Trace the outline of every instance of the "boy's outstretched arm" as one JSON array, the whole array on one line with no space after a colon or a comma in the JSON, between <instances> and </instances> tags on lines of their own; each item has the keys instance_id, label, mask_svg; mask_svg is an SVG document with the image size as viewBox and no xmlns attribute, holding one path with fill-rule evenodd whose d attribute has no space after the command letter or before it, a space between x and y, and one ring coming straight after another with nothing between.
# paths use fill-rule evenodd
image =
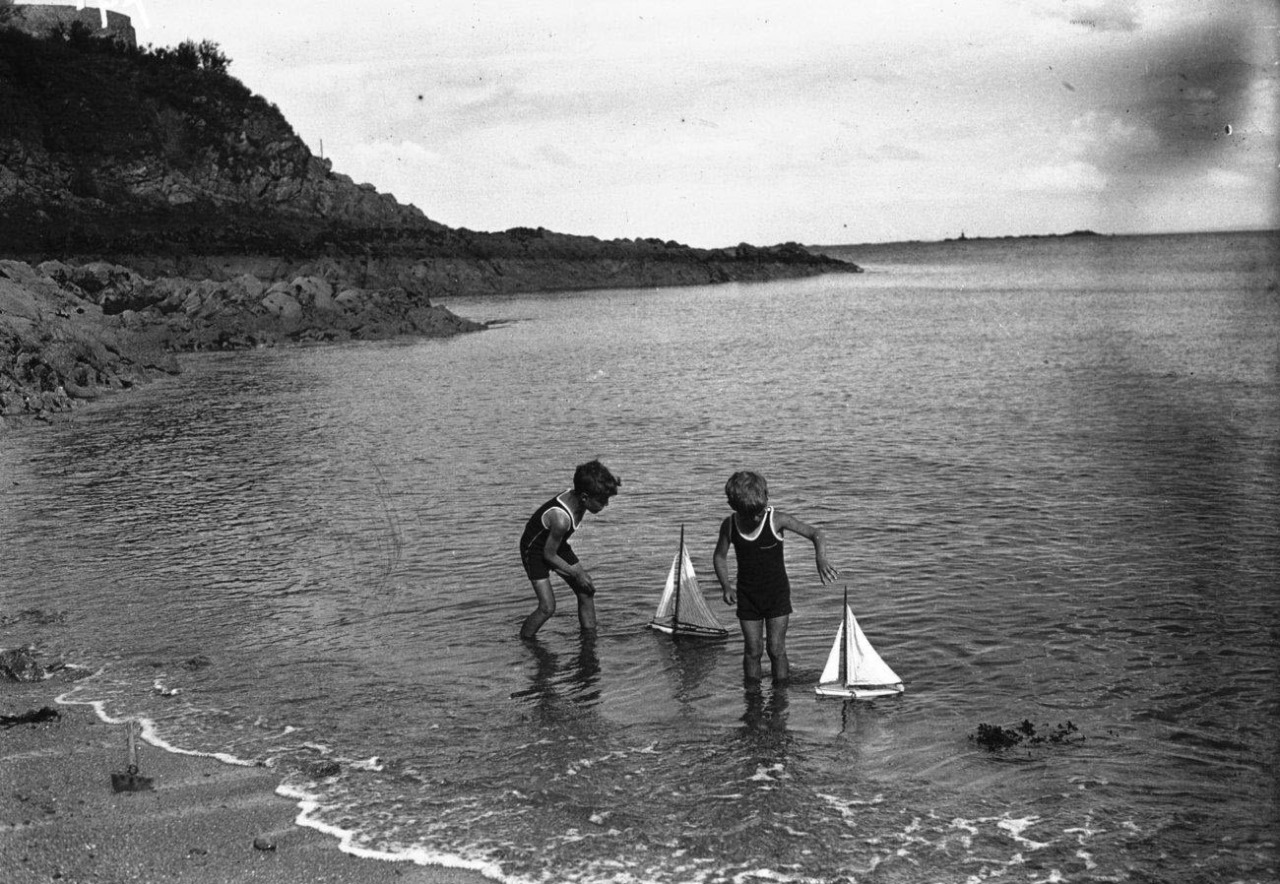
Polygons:
<instances>
[{"instance_id":1,"label":"boy's outstretched arm","mask_svg":"<svg viewBox=\"0 0 1280 884\"><path fill-rule=\"evenodd\" d=\"M825 535L821 528L812 526L794 517L784 513L780 513L775 510L775 522L780 528L791 531L810 540L814 546L817 569L823 585L834 582L839 578L839 572L827 561L825 545Z\"/></svg>"},{"instance_id":2,"label":"boy's outstretched arm","mask_svg":"<svg viewBox=\"0 0 1280 884\"><path fill-rule=\"evenodd\" d=\"M570 564L557 554L561 543L570 525L568 516L557 510L550 510L547 515L549 521L548 534L543 553L543 557L549 568L562 576L570 586L592 597L595 593L594 584L589 574L580 563Z\"/></svg>"},{"instance_id":3,"label":"boy's outstretched arm","mask_svg":"<svg viewBox=\"0 0 1280 884\"><path fill-rule=\"evenodd\" d=\"M730 581L727 560L727 555L730 543L729 521L727 517L722 524L713 557L713 567L722 589L722 595L724 603L730 605L736 604L736 593Z\"/></svg>"}]
</instances>

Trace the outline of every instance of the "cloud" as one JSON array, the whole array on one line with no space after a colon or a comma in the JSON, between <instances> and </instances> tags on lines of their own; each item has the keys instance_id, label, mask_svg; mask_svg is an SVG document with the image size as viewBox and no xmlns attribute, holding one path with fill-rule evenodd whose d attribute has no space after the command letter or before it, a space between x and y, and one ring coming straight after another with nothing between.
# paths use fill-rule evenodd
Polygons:
<instances>
[{"instance_id":1,"label":"cloud","mask_svg":"<svg viewBox=\"0 0 1280 884\"><path fill-rule=\"evenodd\" d=\"M1216 167L1208 170L1205 176L1210 185L1221 188L1234 189L1251 189L1256 185L1251 177L1231 170Z\"/></svg>"},{"instance_id":2,"label":"cloud","mask_svg":"<svg viewBox=\"0 0 1280 884\"><path fill-rule=\"evenodd\" d=\"M1143 26L1143 3L1139 0L1031 0L1025 7L1034 14L1044 18L1065 23L1078 30L1103 33L1110 32L1128 33L1140 30Z\"/></svg>"},{"instance_id":3,"label":"cloud","mask_svg":"<svg viewBox=\"0 0 1280 884\"><path fill-rule=\"evenodd\" d=\"M871 154L872 158L891 161L914 162L925 159L925 154L916 148L900 143L882 143L875 147Z\"/></svg>"},{"instance_id":4,"label":"cloud","mask_svg":"<svg viewBox=\"0 0 1280 884\"><path fill-rule=\"evenodd\" d=\"M1077 27L1104 32L1136 32L1141 26L1139 4L1134 0L1101 0L1101 2L1080 2L1067 4L1059 13L1071 24Z\"/></svg>"},{"instance_id":5,"label":"cloud","mask_svg":"<svg viewBox=\"0 0 1280 884\"><path fill-rule=\"evenodd\" d=\"M1052 165L1044 165L1023 171L1014 178L1013 185L1016 190L1037 193L1080 193L1099 192L1105 189L1107 181L1106 176L1091 164L1079 160Z\"/></svg>"},{"instance_id":6,"label":"cloud","mask_svg":"<svg viewBox=\"0 0 1280 884\"><path fill-rule=\"evenodd\" d=\"M536 153L541 160L550 165L573 169L582 169L584 164L559 147L553 145L543 144L537 149Z\"/></svg>"},{"instance_id":7,"label":"cloud","mask_svg":"<svg viewBox=\"0 0 1280 884\"><path fill-rule=\"evenodd\" d=\"M1078 91L1058 93L1075 105L1071 123L1062 130L1053 166L1067 159L1089 164L1105 177L1114 195L1146 193L1180 175L1202 176L1213 166L1241 171L1240 164L1249 161L1242 149L1246 141L1257 150L1264 140L1225 136L1228 124L1235 133L1273 133L1280 88L1272 30L1248 12L1225 11L1191 27L1185 22L1167 21L1139 38L1127 38L1113 46L1114 38L1090 40L1096 49L1088 56L1088 66L1078 59L1072 81ZM1255 13L1258 7L1241 7Z\"/></svg>"},{"instance_id":8,"label":"cloud","mask_svg":"<svg viewBox=\"0 0 1280 884\"><path fill-rule=\"evenodd\" d=\"M1159 161L1170 165L1207 162L1222 150L1221 134L1228 123L1235 127L1248 127L1257 108L1252 96L1258 88L1269 94L1273 104L1279 97L1273 27L1265 27L1261 17L1245 13L1223 18L1197 30L1184 32L1161 47L1160 51L1149 60L1132 109L1159 138Z\"/></svg>"},{"instance_id":9,"label":"cloud","mask_svg":"<svg viewBox=\"0 0 1280 884\"><path fill-rule=\"evenodd\" d=\"M1247 109L1250 84L1262 73L1252 65L1231 57L1225 47L1222 55L1207 55L1198 47L1184 57L1174 57L1152 71L1143 81L1144 94L1136 110L1158 136L1167 162L1183 162L1217 150L1219 146L1217 137L1228 123L1242 120Z\"/></svg>"},{"instance_id":10,"label":"cloud","mask_svg":"<svg viewBox=\"0 0 1280 884\"><path fill-rule=\"evenodd\" d=\"M1124 110L1090 110L1072 120L1062 139L1062 148L1069 156L1086 159L1096 164L1128 165L1121 159L1136 154L1145 154L1158 149L1160 136L1143 120Z\"/></svg>"},{"instance_id":11,"label":"cloud","mask_svg":"<svg viewBox=\"0 0 1280 884\"><path fill-rule=\"evenodd\" d=\"M429 170L440 166L441 157L436 153L408 139L395 142L370 142L331 145L330 155L335 170L347 175L357 182L367 181L376 184L380 190L389 191L397 195L411 193L414 181Z\"/></svg>"}]
</instances>

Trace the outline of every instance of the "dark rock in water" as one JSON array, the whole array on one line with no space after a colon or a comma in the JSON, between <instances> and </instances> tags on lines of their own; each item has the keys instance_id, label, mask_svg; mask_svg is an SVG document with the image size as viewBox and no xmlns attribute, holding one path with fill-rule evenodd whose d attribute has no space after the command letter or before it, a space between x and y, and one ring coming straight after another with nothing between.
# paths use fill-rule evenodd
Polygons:
<instances>
[{"instance_id":1,"label":"dark rock in water","mask_svg":"<svg viewBox=\"0 0 1280 884\"><path fill-rule=\"evenodd\" d=\"M27 623L38 626L44 626L63 623L66 619L66 612L51 612L36 608L29 608L21 611L16 614L0 616L0 626L8 627L21 623Z\"/></svg>"},{"instance_id":2,"label":"dark rock in water","mask_svg":"<svg viewBox=\"0 0 1280 884\"><path fill-rule=\"evenodd\" d=\"M1039 745L1047 743L1058 744L1083 740L1084 736L1072 736L1078 734L1078 728L1069 720L1064 724L1058 724L1045 732L1039 732L1031 721L1025 718L1021 723L1011 728L987 723L980 723L975 733L969 736L969 740L990 751L1002 750L1024 743L1029 746Z\"/></svg>"},{"instance_id":3,"label":"dark rock in water","mask_svg":"<svg viewBox=\"0 0 1280 884\"><path fill-rule=\"evenodd\" d=\"M51 707L43 707L38 710L31 710L25 713L11 716L0 716L0 727L7 728L25 724L36 724L60 720L60 713Z\"/></svg>"},{"instance_id":4,"label":"dark rock in water","mask_svg":"<svg viewBox=\"0 0 1280 884\"><path fill-rule=\"evenodd\" d=\"M342 770L341 766L338 762L329 760L314 762L306 767L307 774L313 778L317 779L321 779L337 775Z\"/></svg>"},{"instance_id":5,"label":"dark rock in water","mask_svg":"<svg viewBox=\"0 0 1280 884\"><path fill-rule=\"evenodd\" d=\"M0 652L0 676L10 681L21 682L33 682L43 680L46 674L45 668L38 662L32 649L28 648L18 648Z\"/></svg>"},{"instance_id":6,"label":"dark rock in water","mask_svg":"<svg viewBox=\"0 0 1280 884\"><path fill-rule=\"evenodd\" d=\"M276 850L276 843L271 839L265 836L259 836L254 839L253 845L256 850L266 852Z\"/></svg>"},{"instance_id":7,"label":"dark rock in water","mask_svg":"<svg viewBox=\"0 0 1280 884\"><path fill-rule=\"evenodd\" d=\"M206 668L213 664L205 655L198 655L184 661L182 666L189 671L194 671Z\"/></svg>"},{"instance_id":8,"label":"dark rock in water","mask_svg":"<svg viewBox=\"0 0 1280 884\"><path fill-rule=\"evenodd\" d=\"M976 742L983 748L990 750L1004 749L1016 745L1022 741L1022 736L1017 731L988 723L980 723L975 734L971 734L969 739Z\"/></svg>"}]
</instances>

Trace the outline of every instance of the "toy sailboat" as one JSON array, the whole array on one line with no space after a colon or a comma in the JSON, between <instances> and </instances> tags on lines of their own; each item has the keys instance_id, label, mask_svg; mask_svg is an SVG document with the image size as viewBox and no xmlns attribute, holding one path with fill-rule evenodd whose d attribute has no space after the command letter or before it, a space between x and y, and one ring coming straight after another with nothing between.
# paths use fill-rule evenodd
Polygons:
<instances>
[{"instance_id":1,"label":"toy sailboat","mask_svg":"<svg viewBox=\"0 0 1280 884\"><path fill-rule=\"evenodd\" d=\"M818 696L863 699L899 695L905 690L902 681L882 659L869 642L859 626L848 603L846 586L844 595L843 618L816 690Z\"/></svg>"},{"instance_id":2,"label":"toy sailboat","mask_svg":"<svg viewBox=\"0 0 1280 884\"><path fill-rule=\"evenodd\" d=\"M727 636L727 630L720 625L704 600L693 565L684 542L684 530L682 525L679 549L676 554L655 614L649 624L652 629L673 635L688 635L718 638Z\"/></svg>"}]
</instances>

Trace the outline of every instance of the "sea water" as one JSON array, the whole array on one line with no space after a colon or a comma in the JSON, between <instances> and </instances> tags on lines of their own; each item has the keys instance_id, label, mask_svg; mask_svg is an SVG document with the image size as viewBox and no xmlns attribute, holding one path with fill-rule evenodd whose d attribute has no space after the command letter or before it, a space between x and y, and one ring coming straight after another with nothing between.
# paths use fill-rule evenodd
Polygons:
<instances>
[{"instance_id":1,"label":"sea water","mask_svg":"<svg viewBox=\"0 0 1280 884\"><path fill-rule=\"evenodd\" d=\"M62 700L94 704L107 719L142 718L152 743L275 768L303 817L363 855L471 867L500 882L664 882L1277 881L1277 748L1280 731L1280 400L1276 233L954 242L831 249L867 272L766 284L455 300L447 306L492 327L453 339L188 356L183 374L85 409L73 421L9 433L0 445L0 648L34 643L43 658L84 667ZM775 506L825 529L840 583L822 587L806 540L786 541L795 608L788 637L792 683L743 685L740 635L710 570L726 477L741 468L764 474ZM558 588L560 610L531 645L516 636L534 601L515 549L525 518L595 456L623 477L622 493L573 540L598 585L599 636L580 636L571 593ZM816 698L813 690L839 622L844 587L866 635L907 684L903 697L863 703ZM725 642L678 641L647 628L683 529L710 605L731 632ZM1036 733L1003 750L975 740L983 725L1014 731L1026 721Z\"/></svg>"}]
</instances>

